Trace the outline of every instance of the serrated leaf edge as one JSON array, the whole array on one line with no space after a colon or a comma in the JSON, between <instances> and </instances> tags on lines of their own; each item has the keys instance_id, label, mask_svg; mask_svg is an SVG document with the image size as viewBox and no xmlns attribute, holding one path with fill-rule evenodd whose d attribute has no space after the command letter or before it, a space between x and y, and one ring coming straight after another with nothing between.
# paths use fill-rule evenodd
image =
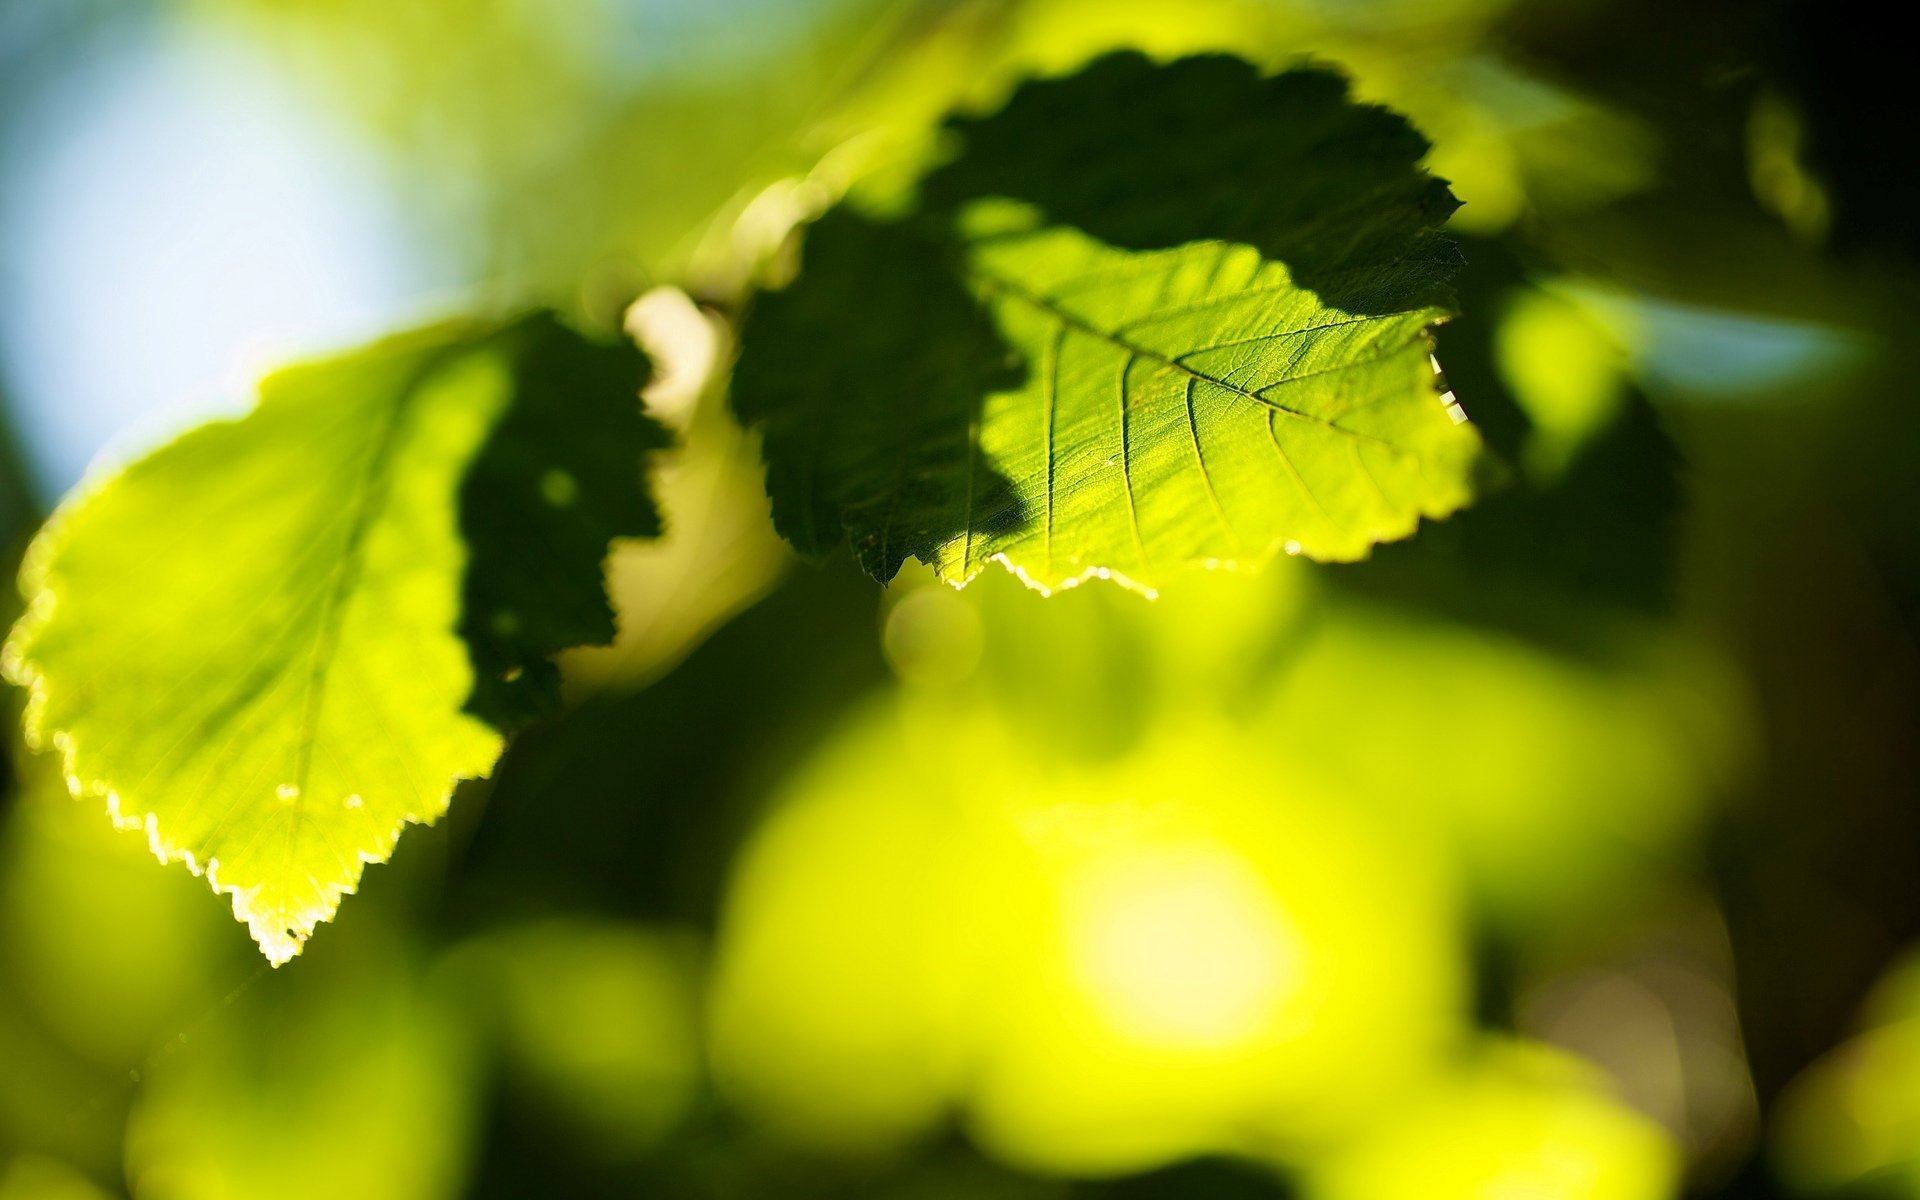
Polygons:
<instances>
[{"instance_id":1,"label":"serrated leaf edge","mask_svg":"<svg viewBox=\"0 0 1920 1200\"><path fill-rule=\"evenodd\" d=\"M972 562L958 575L939 563L926 563L940 580L956 590L963 590L991 564L996 562L1028 588L1046 598L1093 580L1109 582L1151 601L1159 599L1160 591L1114 568L1094 564L1049 586L1001 551ZM1304 552L1297 539L1274 539L1254 555L1229 557L1211 556L1186 562L1187 569L1255 573L1282 555L1295 558ZM1436 398L1456 425L1471 423L1455 392L1446 384L1444 371L1433 349L1432 331L1451 318L1442 315L1417 331L1414 338L1426 340L1434 380L1442 386ZM1458 507L1441 512L1421 510L1414 513L1405 531L1382 530L1369 535L1365 551L1414 536L1422 522L1439 522L1458 512Z\"/></svg>"},{"instance_id":2,"label":"serrated leaf edge","mask_svg":"<svg viewBox=\"0 0 1920 1200\"><path fill-rule=\"evenodd\" d=\"M0 647L0 675L28 693L22 715L22 737L28 749L40 753L50 748L59 756L61 776L74 800L100 799L114 828L127 832L146 832L149 848L161 864L183 863L191 875L206 879L214 894L229 896L234 917L245 925L261 952L275 968L297 956L318 925L335 917L344 896L355 894L365 866L388 862L402 832L410 825L432 825L446 812L462 777L452 780L423 815L408 811L397 825L377 835L374 850L358 849L346 884L315 881L321 901L298 910L261 911L254 902L264 885L249 887L221 883L217 855L202 863L194 852L162 833L156 812L127 813L117 787L108 778L85 779L78 771L79 747L69 730L47 730L50 683L27 649L54 615L59 596L47 583L50 561L66 536L66 521L116 477L117 471L95 470L50 515L23 555L17 583L28 604ZM475 778L485 778L504 751L505 739L500 738L492 761Z\"/></svg>"}]
</instances>

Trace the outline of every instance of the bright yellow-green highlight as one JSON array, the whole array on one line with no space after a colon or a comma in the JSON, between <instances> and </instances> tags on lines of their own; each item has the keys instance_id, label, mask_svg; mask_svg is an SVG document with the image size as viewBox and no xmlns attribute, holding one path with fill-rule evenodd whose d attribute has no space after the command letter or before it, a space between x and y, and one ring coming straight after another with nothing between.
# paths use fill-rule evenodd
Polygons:
<instances>
[{"instance_id":1,"label":"bright yellow-green highlight","mask_svg":"<svg viewBox=\"0 0 1920 1200\"><path fill-rule=\"evenodd\" d=\"M647 412L673 428L674 445L650 459L649 482L662 514L663 537L616 540L606 564L607 588L617 614L618 634L611 645L574 647L560 656L565 688L573 694L642 686L666 673L715 629L770 589L790 562L790 550L766 521L764 472L755 443L730 417L711 379L730 349L722 323L704 313L680 290L662 286L630 305L624 326L650 357L655 371L643 393Z\"/></svg>"},{"instance_id":2,"label":"bright yellow-green highlight","mask_svg":"<svg viewBox=\"0 0 1920 1200\"><path fill-rule=\"evenodd\" d=\"M1516 292L1496 328L1495 352L1498 369L1533 426L1524 451L1526 468L1538 479L1549 482L1559 476L1593 437L1600 433L1619 415L1625 399L1626 350L1604 324L1576 300L1556 292L1527 289Z\"/></svg>"},{"instance_id":3,"label":"bright yellow-green highlight","mask_svg":"<svg viewBox=\"0 0 1920 1200\"><path fill-rule=\"evenodd\" d=\"M1882 980L1867 1003L1863 1032L1816 1061L1783 1094L1777 1106L1771 1150L1779 1172L1796 1189L1809 1195L1824 1195L1871 1181L1880 1189L1869 1194L1891 1197L1920 1197L1920 957L1910 957Z\"/></svg>"},{"instance_id":4,"label":"bright yellow-green highlight","mask_svg":"<svg viewBox=\"0 0 1920 1200\"><path fill-rule=\"evenodd\" d=\"M1154 847L1104 857L1061 880L1062 920L1070 977L1093 1002L1103 1024L1123 1042L1207 1051L1241 1044L1260 1036L1271 1014L1297 999L1308 972L1301 939L1274 895L1250 863L1218 843Z\"/></svg>"},{"instance_id":5,"label":"bright yellow-green highlight","mask_svg":"<svg viewBox=\"0 0 1920 1200\"><path fill-rule=\"evenodd\" d=\"M1578 1072L1498 1066L1459 1076L1464 958L1446 872L1458 867L1483 910L1521 936L1594 915L1686 841L1741 746L1738 695L1693 651L1623 632L1610 664L1574 662L1517 640L1353 604L1323 605L1306 578L1198 574L1150 604L1111 589L1078 589L1037 606L1015 581L994 575L959 593L911 577L894 603L889 650L906 692L845 728L785 794L736 874L720 942L715 1031L722 1090L793 1141L851 1153L891 1150L951 1118L995 1157L1025 1170L1083 1175L1135 1171L1200 1153L1239 1153L1306 1169L1379 1137L1381 1116L1460 1097L1473 1122L1450 1170L1462 1181L1513 1175L1570 1196L1664 1195L1673 1153L1662 1136ZM1418 1171L1432 1152L1409 1143L1368 1171ZM1498 1133L1506 1111L1528 1111L1538 1095L1544 1115Z\"/></svg>"},{"instance_id":6,"label":"bright yellow-green highlight","mask_svg":"<svg viewBox=\"0 0 1920 1200\"><path fill-rule=\"evenodd\" d=\"M1208 722L1169 732L1108 763L1072 765L1033 756L971 704L908 700L876 708L849 728L791 788L735 874L719 946L713 1032L719 1086L774 1131L814 1148L869 1154L892 1149L955 1112L988 1151L1021 1169L1098 1175L1138 1170L1197 1154L1319 1145L1364 1122L1370 1109L1435 1071L1462 1028L1463 986L1449 887L1419 849L1264 769L1232 732ZM951 761L961 755L966 772L922 774L910 788L889 763Z\"/></svg>"},{"instance_id":7,"label":"bright yellow-green highlight","mask_svg":"<svg viewBox=\"0 0 1920 1200\"><path fill-rule=\"evenodd\" d=\"M991 896L984 888L971 896L966 871L976 852L945 787L917 787L904 772L891 769L895 729L879 715L848 730L788 786L789 801L764 824L735 866L715 968L710 1020L716 1085L776 1137L827 1150L858 1155L891 1148L940 1119L959 1083L961 1029L966 1020L963 983L973 972L963 959L972 936L968 906Z\"/></svg>"},{"instance_id":8,"label":"bright yellow-green highlight","mask_svg":"<svg viewBox=\"0 0 1920 1200\"><path fill-rule=\"evenodd\" d=\"M1425 1200L1669 1200L1680 1192L1679 1154L1660 1128L1607 1095L1595 1073L1559 1053L1531 1045L1505 1045L1489 1050L1475 1066L1402 1108L1383 1114L1375 1132L1335 1159L1313 1178L1305 1194L1313 1200L1383 1200L1404 1197Z\"/></svg>"},{"instance_id":9,"label":"bright yellow-green highlight","mask_svg":"<svg viewBox=\"0 0 1920 1200\"><path fill-rule=\"evenodd\" d=\"M1614 665L1585 665L1508 637L1354 606L1324 619L1292 654L1259 721L1267 753L1407 827L1424 829L1453 847L1490 916L1531 927L1605 909L1676 851L1696 832L1744 743L1738 693L1710 660L1668 642L1623 640Z\"/></svg>"}]
</instances>

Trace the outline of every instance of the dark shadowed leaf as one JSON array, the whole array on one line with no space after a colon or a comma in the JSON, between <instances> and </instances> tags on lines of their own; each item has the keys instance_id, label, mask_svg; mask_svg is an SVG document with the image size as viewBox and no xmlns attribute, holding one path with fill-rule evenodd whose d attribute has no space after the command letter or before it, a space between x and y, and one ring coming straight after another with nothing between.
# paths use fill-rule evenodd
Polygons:
<instances>
[{"instance_id":1,"label":"dark shadowed leaf","mask_svg":"<svg viewBox=\"0 0 1920 1200\"><path fill-rule=\"evenodd\" d=\"M604 585L604 563L613 538L653 537L660 532L660 518L643 480L647 455L668 445L667 432L642 412L636 398L648 372L646 359L630 342L589 342L544 313L501 335L509 343L514 398L470 467L460 491L460 529L469 549L460 629L472 659L476 679L470 709L497 727L511 728L558 707L560 677L551 657L567 647L610 643L617 632Z\"/></svg>"},{"instance_id":2,"label":"dark shadowed leaf","mask_svg":"<svg viewBox=\"0 0 1920 1200\"><path fill-rule=\"evenodd\" d=\"M1102 576L1152 590L1169 571L1191 564L1257 564L1279 551L1348 561L1466 503L1479 440L1437 381L1427 330L1450 315L1444 289L1458 254L1435 231L1454 206L1444 184L1418 169L1427 144L1398 116L1350 101L1339 78L1314 69L1263 80L1238 60L1203 57L1160 67L1128 54L1101 60L1073 79L1028 84L993 118L955 122L965 148L925 184L926 210L894 223L835 213L812 229L799 282L762 303L747 328L734 401L744 419L763 421L776 522L804 550L820 554L848 535L863 565L884 581L911 554L957 584L997 559L1043 591Z\"/></svg>"}]
</instances>

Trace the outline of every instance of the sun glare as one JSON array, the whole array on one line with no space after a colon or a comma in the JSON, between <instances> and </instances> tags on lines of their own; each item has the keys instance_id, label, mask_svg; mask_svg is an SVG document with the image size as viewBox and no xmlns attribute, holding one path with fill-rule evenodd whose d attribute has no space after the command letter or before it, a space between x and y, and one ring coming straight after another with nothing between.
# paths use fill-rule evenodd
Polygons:
<instances>
[{"instance_id":1,"label":"sun glare","mask_svg":"<svg viewBox=\"0 0 1920 1200\"><path fill-rule=\"evenodd\" d=\"M1068 955L1074 979L1111 1033L1137 1045L1195 1050L1226 1050L1258 1039L1302 982L1306 947L1267 886L1250 864L1221 845L1149 846L1093 862L1065 882L1063 900Z\"/></svg>"}]
</instances>

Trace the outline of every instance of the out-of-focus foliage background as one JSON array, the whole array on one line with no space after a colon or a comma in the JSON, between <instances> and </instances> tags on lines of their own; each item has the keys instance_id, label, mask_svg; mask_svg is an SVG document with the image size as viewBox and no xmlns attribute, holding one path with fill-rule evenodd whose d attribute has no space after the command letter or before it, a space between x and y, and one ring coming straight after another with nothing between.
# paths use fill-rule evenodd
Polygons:
<instances>
[{"instance_id":1,"label":"out-of-focus foliage background","mask_svg":"<svg viewBox=\"0 0 1920 1200\"><path fill-rule=\"evenodd\" d=\"M270 972L207 888L67 796L50 764L10 744L0 819L0 1197L1036 1197L1920 1197L1920 415L1909 361L1920 205L1905 42L1850 5L1549 0L1046 0L922 3L889 0L0 0L0 538L10 558L82 469L242 400L259 368L459 306L546 299L601 327L625 322L664 364L648 403L682 434L659 479L672 534L613 557L622 640L568 658L569 714L526 735L437 829L413 831L299 962ZM767 525L754 448L722 411L734 322L755 280L786 270L789 230L854 181L883 195L938 149L937 116L1117 47L1334 63L1422 127L1461 199L1465 316L1439 333L1448 380L1505 466L1478 507L1358 566L1195 576L1156 602L1095 585L1044 602L996 571L962 594L907 576L883 594L849 565L793 565Z\"/></svg>"}]
</instances>

